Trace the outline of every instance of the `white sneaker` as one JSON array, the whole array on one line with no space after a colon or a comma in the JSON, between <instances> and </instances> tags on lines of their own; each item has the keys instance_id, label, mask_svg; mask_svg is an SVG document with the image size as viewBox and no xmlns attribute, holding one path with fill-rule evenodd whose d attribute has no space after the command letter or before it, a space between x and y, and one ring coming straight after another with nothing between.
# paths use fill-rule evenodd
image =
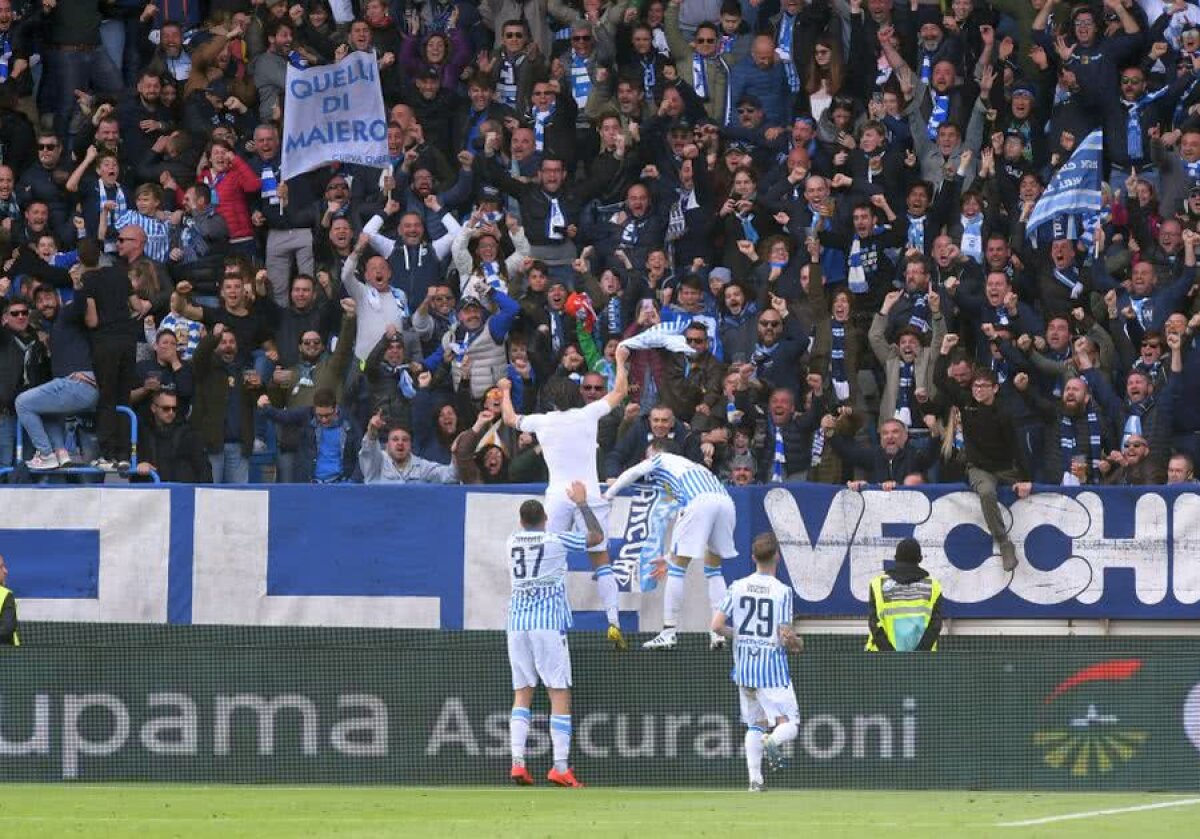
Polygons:
<instances>
[{"instance_id":1,"label":"white sneaker","mask_svg":"<svg viewBox=\"0 0 1200 839\"><path fill-rule=\"evenodd\" d=\"M644 650L663 650L672 649L677 646L677 636L675 628L665 628L654 638L646 642L642 645Z\"/></svg>"},{"instance_id":2,"label":"white sneaker","mask_svg":"<svg viewBox=\"0 0 1200 839\"><path fill-rule=\"evenodd\" d=\"M765 783L760 781L752 781L749 786L748 791L752 793L760 793L766 791Z\"/></svg>"},{"instance_id":3,"label":"white sneaker","mask_svg":"<svg viewBox=\"0 0 1200 839\"><path fill-rule=\"evenodd\" d=\"M92 461L90 465L94 468L106 472L115 472L116 466L114 462L104 457L100 457Z\"/></svg>"},{"instance_id":4,"label":"white sneaker","mask_svg":"<svg viewBox=\"0 0 1200 839\"><path fill-rule=\"evenodd\" d=\"M724 649L726 646L726 638L715 632L710 630L710 650L714 651Z\"/></svg>"},{"instance_id":5,"label":"white sneaker","mask_svg":"<svg viewBox=\"0 0 1200 839\"><path fill-rule=\"evenodd\" d=\"M65 449L60 449L55 451L55 454L59 462L59 467L68 467L72 465L72 461L71 454Z\"/></svg>"},{"instance_id":6,"label":"white sneaker","mask_svg":"<svg viewBox=\"0 0 1200 839\"><path fill-rule=\"evenodd\" d=\"M57 455L52 452L44 455L39 453L25 463L28 468L32 472L50 471L59 468L61 465Z\"/></svg>"}]
</instances>

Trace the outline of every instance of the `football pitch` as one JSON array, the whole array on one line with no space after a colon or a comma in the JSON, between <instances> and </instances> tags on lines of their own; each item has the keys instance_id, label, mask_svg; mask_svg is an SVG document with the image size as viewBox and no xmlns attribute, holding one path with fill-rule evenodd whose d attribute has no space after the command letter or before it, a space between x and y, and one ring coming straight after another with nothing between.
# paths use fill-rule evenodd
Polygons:
<instances>
[{"instance_id":1,"label":"football pitch","mask_svg":"<svg viewBox=\"0 0 1200 839\"><path fill-rule=\"evenodd\" d=\"M1129 794L1055 794L968 792L781 791L753 794L738 790L678 790L658 788L593 788L577 790L534 788L281 787L173 785L10 785L0 791L0 834L18 837L316 837L493 836L766 837L793 832L822 837L869 837L884 829L889 837L981 837L1101 836L1178 837L1194 835L1200 816L1200 798L1179 795Z\"/></svg>"}]
</instances>

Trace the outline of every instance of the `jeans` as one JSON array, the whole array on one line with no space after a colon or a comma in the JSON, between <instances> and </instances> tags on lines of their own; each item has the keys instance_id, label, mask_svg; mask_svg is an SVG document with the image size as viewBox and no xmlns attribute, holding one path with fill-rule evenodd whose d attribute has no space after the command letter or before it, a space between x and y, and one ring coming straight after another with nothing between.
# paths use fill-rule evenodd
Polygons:
<instances>
[{"instance_id":1,"label":"jeans","mask_svg":"<svg viewBox=\"0 0 1200 839\"><path fill-rule=\"evenodd\" d=\"M14 464L14 455L16 424L16 419L12 413L0 415L0 468L9 467Z\"/></svg>"},{"instance_id":2,"label":"jeans","mask_svg":"<svg viewBox=\"0 0 1200 839\"><path fill-rule=\"evenodd\" d=\"M287 307L289 300L289 283L292 276L292 263L294 259L299 273L314 276L313 239L311 229L295 229L293 230L269 230L267 236L265 266L268 274L275 302L282 307Z\"/></svg>"},{"instance_id":3,"label":"jeans","mask_svg":"<svg viewBox=\"0 0 1200 839\"><path fill-rule=\"evenodd\" d=\"M31 446L39 453L47 455L65 447L65 416L93 411L98 403L99 393L96 387L88 383L70 378L58 378L22 393L15 399L17 417L29 438Z\"/></svg>"},{"instance_id":4,"label":"jeans","mask_svg":"<svg viewBox=\"0 0 1200 839\"><path fill-rule=\"evenodd\" d=\"M61 136L67 136L70 115L75 105L74 90L79 89L114 95L118 94L123 87L119 71L105 50L100 47L79 51L70 51L58 49L46 49L44 56L48 62L47 71L54 84L42 86L43 112L52 112L55 117L55 131Z\"/></svg>"},{"instance_id":5,"label":"jeans","mask_svg":"<svg viewBox=\"0 0 1200 839\"><path fill-rule=\"evenodd\" d=\"M213 484L245 484L249 482L249 460L242 455L241 443L225 443L221 452L208 455L212 471Z\"/></svg>"},{"instance_id":6,"label":"jeans","mask_svg":"<svg viewBox=\"0 0 1200 839\"><path fill-rule=\"evenodd\" d=\"M297 483L296 477L298 464L298 452L293 451L289 452L280 451L277 455L276 462L276 483L282 484Z\"/></svg>"},{"instance_id":7,"label":"jeans","mask_svg":"<svg viewBox=\"0 0 1200 839\"><path fill-rule=\"evenodd\" d=\"M137 47L140 27L137 18L127 19L106 19L101 22L100 37L105 51L122 76L125 87L132 88L136 86L139 61Z\"/></svg>"}]
</instances>

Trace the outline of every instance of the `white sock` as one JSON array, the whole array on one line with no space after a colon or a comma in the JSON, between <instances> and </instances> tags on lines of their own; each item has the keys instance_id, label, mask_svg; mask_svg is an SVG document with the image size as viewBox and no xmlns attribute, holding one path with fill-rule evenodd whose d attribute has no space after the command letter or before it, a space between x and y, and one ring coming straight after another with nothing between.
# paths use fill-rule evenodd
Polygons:
<instances>
[{"instance_id":1,"label":"white sock","mask_svg":"<svg viewBox=\"0 0 1200 839\"><path fill-rule=\"evenodd\" d=\"M525 758L525 747L531 719L531 712L529 708L513 707L510 716L510 739L513 766L524 766Z\"/></svg>"},{"instance_id":2,"label":"white sock","mask_svg":"<svg viewBox=\"0 0 1200 839\"><path fill-rule=\"evenodd\" d=\"M768 738L776 745L782 745L795 739L798 733L798 725L790 720L775 727Z\"/></svg>"},{"instance_id":3,"label":"white sock","mask_svg":"<svg viewBox=\"0 0 1200 839\"><path fill-rule=\"evenodd\" d=\"M597 584L608 622L612 625L619 626L619 618L618 597L619 591L617 581L610 564L605 564L594 568L593 577Z\"/></svg>"},{"instance_id":4,"label":"white sock","mask_svg":"<svg viewBox=\"0 0 1200 839\"><path fill-rule=\"evenodd\" d=\"M725 596L727 590L727 586L720 566L712 567L705 565L704 570L710 603L711 607L715 610L719 607Z\"/></svg>"},{"instance_id":5,"label":"white sock","mask_svg":"<svg viewBox=\"0 0 1200 839\"><path fill-rule=\"evenodd\" d=\"M750 726L746 733L744 742L747 767L751 783L763 783L762 764L764 747L763 736L764 730L757 726Z\"/></svg>"},{"instance_id":6,"label":"white sock","mask_svg":"<svg viewBox=\"0 0 1200 839\"><path fill-rule=\"evenodd\" d=\"M684 596L684 583L687 567L667 560L667 577L664 592L664 628L673 628L677 626Z\"/></svg>"},{"instance_id":7,"label":"white sock","mask_svg":"<svg viewBox=\"0 0 1200 839\"><path fill-rule=\"evenodd\" d=\"M550 728L553 750L554 768L560 772L565 772L569 765L569 758L571 734L572 729L571 716L567 715L550 715Z\"/></svg>"}]
</instances>

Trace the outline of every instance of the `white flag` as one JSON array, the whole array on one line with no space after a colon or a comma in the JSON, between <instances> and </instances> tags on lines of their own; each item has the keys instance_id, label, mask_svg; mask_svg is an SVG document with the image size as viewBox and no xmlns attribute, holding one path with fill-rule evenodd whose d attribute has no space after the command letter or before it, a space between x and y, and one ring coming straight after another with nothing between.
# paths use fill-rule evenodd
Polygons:
<instances>
[{"instance_id":1,"label":"white flag","mask_svg":"<svg viewBox=\"0 0 1200 839\"><path fill-rule=\"evenodd\" d=\"M290 63L287 72L281 176L286 180L332 161L385 168L390 162L387 146L387 120L380 85L378 68L373 53L355 51L335 64L300 69Z\"/></svg>"}]
</instances>

